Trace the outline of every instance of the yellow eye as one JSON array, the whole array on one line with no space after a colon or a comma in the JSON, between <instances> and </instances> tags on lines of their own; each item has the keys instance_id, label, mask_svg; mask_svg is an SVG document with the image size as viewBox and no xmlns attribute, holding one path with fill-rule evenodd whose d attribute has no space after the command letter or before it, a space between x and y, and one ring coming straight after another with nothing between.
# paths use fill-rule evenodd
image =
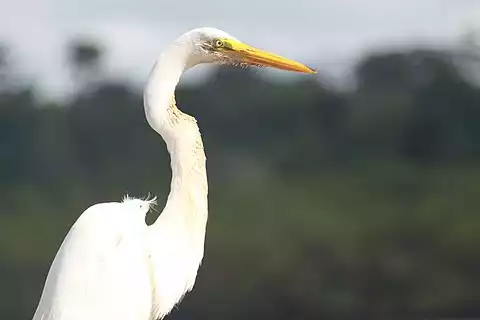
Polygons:
<instances>
[{"instance_id":1,"label":"yellow eye","mask_svg":"<svg viewBox=\"0 0 480 320\"><path fill-rule=\"evenodd\" d=\"M223 47L224 44L222 40L218 39L214 41L215 48L216 47L218 48Z\"/></svg>"}]
</instances>

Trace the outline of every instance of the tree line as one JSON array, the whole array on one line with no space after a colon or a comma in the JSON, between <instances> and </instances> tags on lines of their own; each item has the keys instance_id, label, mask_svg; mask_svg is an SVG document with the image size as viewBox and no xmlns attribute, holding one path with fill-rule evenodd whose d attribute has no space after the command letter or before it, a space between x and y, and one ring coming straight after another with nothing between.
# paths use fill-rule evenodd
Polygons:
<instances>
[{"instance_id":1,"label":"tree line","mask_svg":"<svg viewBox=\"0 0 480 320\"><path fill-rule=\"evenodd\" d=\"M426 317L472 317L480 315L480 296L474 282L480 275L479 189L480 185L480 87L469 75L478 75L478 51L467 55L445 50L419 49L366 54L352 70L356 84L354 90L335 90L310 77L286 84L264 79L256 70L221 67L202 85L180 86L176 93L179 107L198 119L205 145L210 184L210 221L207 234L205 261L199 272L198 284L170 319L395 319ZM2 319L28 319L32 316L51 260L69 227L86 207L99 201L117 201L126 193L136 196L159 195L161 209L169 189L169 158L161 138L149 128L143 113L142 92L122 81L102 79L102 49L93 43L73 42L67 53L79 90L67 103L44 102L37 98L34 87L19 85L12 76L7 49L0 50L0 264L0 315ZM147 223L156 218L153 212Z\"/></svg>"}]
</instances>

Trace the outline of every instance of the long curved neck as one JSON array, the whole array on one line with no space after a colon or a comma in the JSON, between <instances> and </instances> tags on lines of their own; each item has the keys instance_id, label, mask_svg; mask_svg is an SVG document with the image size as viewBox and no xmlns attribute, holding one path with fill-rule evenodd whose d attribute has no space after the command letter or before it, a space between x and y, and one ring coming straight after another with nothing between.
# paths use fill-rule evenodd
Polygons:
<instances>
[{"instance_id":1,"label":"long curved neck","mask_svg":"<svg viewBox=\"0 0 480 320\"><path fill-rule=\"evenodd\" d=\"M189 223L196 222L201 224L205 223L208 211L207 200L208 187L205 163L206 159L199 129L194 118L182 112L176 107L174 94L176 86L183 72L196 64L193 60L194 47L192 41L177 41L171 46L158 58L152 71L144 95L145 112L149 124L164 140L171 158L171 166L172 174L171 189L166 206L161 215L162 219L170 217L174 219L180 219Z\"/></svg>"}]
</instances>

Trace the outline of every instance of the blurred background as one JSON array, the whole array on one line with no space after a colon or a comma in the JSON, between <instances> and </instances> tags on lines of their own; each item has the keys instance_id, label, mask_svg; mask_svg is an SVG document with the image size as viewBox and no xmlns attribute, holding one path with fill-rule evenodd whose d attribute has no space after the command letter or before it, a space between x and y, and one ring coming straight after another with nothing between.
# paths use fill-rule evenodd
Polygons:
<instances>
[{"instance_id":1,"label":"blurred background","mask_svg":"<svg viewBox=\"0 0 480 320\"><path fill-rule=\"evenodd\" d=\"M169 158L161 138L148 126L143 114L142 89L157 55L178 35L197 26L215 26L248 43L309 64L320 72L314 76L300 76L278 71L201 66L186 74L176 94L179 107L198 118L208 158L210 217L207 233L205 258L194 289L168 319L276 319L420 319L480 317L480 62L480 5L477 1L415 0L393 1L368 0L224 1L84 0L19 0L1 3L0 23L0 320L30 320L36 308L48 269L63 238L80 213L93 203L120 200L125 193L139 197L156 194L162 209L169 190Z\"/></svg>"}]
</instances>

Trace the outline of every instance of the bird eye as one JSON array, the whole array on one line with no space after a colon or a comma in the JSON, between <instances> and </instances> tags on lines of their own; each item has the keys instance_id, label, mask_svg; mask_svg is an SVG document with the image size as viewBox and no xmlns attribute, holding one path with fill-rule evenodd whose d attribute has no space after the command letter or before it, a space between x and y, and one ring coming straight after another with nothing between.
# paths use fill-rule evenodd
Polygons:
<instances>
[{"instance_id":1,"label":"bird eye","mask_svg":"<svg viewBox=\"0 0 480 320\"><path fill-rule=\"evenodd\" d=\"M214 41L215 48L216 47L218 48L223 47L224 44L222 40L218 39Z\"/></svg>"}]
</instances>

